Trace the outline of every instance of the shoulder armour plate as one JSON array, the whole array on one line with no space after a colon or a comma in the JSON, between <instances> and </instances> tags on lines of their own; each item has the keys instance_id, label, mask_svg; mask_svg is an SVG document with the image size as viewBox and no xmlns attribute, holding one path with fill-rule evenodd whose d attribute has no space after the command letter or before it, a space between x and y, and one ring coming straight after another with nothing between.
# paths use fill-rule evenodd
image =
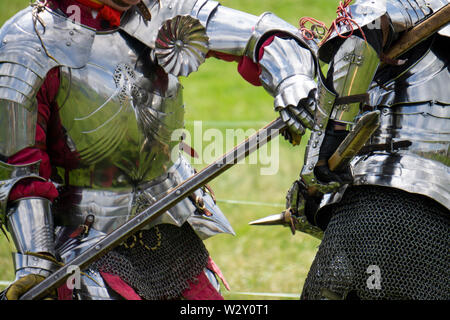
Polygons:
<instances>
[{"instance_id":1,"label":"shoulder armour plate","mask_svg":"<svg viewBox=\"0 0 450 320\"><path fill-rule=\"evenodd\" d=\"M2 28L0 32L0 54L2 62L8 62L23 65L29 69L41 78L44 78L48 71L52 68L58 66L65 66L73 68L80 68L85 65L89 57L93 41L95 37L95 30L89 28L75 23L71 20L59 15L48 9L38 14L42 22L36 21L33 17L33 9L28 7L17 14L6 23Z\"/></svg>"}]
</instances>

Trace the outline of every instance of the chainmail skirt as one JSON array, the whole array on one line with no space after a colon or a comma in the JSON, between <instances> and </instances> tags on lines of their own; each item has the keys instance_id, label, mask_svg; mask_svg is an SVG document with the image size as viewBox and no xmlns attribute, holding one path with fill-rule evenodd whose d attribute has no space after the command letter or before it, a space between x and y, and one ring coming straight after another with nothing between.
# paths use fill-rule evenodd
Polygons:
<instances>
[{"instance_id":1,"label":"chainmail skirt","mask_svg":"<svg viewBox=\"0 0 450 320\"><path fill-rule=\"evenodd\" d=\"M144 230L127 239L124 243L108 253L89 267L90 268L117 275L134 289L144 300L158 300L179 299L183 291L189 287L188 281L196 278L207 265L209 254L202 241L187 222L182 227L166 224L159 225L149 230Z\"/></svg>"},{"instance_id":2,"label":"chainmail skirt","mask_svg":"<svg viewBox=\"0 0 450 320\"><path fill-rule=\"evenodd\" d=\"M450 257L449 253L450 243L450 214L447 209L428 198L391 188L372 186L348 188L341 202L332 207L332 215L317 254L306 279L301 299L322 299L326 298L345 299L406 299L413 300L450 299Z\"/></svg>"}]
</instances>

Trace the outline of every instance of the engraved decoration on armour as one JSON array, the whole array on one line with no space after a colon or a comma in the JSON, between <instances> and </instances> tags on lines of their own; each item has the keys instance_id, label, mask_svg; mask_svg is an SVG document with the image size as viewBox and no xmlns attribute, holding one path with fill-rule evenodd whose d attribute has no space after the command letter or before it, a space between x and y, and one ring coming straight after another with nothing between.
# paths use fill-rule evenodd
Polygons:
<instances>
[{"instance_id":1,"label":"engraved decoration on armour","mask_svg":"<svg viewBox=\"0 0 450 320\"><path fill-rule=\"evenodd\" d=\"M204 62L208 51L208 39L205 27L196 19L190 16L177 16L166 21L159 30L156 42L156 55L158 62L164 69L168 73L178 76L186 76L197 70L200 65Z\"/></svg>"}]
</instances>

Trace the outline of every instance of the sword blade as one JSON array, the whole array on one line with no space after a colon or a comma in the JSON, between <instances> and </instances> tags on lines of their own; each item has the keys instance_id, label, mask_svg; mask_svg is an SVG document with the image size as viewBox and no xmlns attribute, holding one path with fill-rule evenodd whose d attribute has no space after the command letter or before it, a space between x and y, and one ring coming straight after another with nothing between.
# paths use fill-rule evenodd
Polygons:
<instances>
[{"instance_id":1,"label":"sword blade","mask_svg":"<svg viewBox=\"0 0 450 320\"><path fill-rule=\"evenodd\" d=\"M40 283L21 296L20 300L31 300L43 298L46 293L63 284L72 273L69 273L71 266L75 266L82 270L128 238L129 236L138 231L143 227L157 218L180 201L196 190L212 180L242 160L249 154L253 152L274 138L279 135L280 131L286 128L285 123L279 118L277 118L218 159L176 187L170 190L164 197L157 201L148 208L106 236L91 247L75 258L68 264L59 269Z\"/></svg>"}]
</instances>

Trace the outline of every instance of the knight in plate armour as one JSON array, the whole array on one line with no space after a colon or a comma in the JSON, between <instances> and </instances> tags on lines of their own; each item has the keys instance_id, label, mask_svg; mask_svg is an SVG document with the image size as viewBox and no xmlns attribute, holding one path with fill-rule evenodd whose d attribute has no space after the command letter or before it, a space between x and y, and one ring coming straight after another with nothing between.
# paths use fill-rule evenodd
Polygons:
<instances>
[{"instance_id":1,"label":"knight in plate armour","mask_svg":"<svg viewBox=\"0 0 450 320\"><path fill-rule=\"evenodd\" d=\"M283 215L294 230L305 232L322 240L303 287L301 299L450 299L449 218L450 198L449 153L450 133L449 56L447 48L450 44L448 18L448 0L360 0L350 6L351 1L340 1L337 18L320 43L317 57L329 67L319 74L314 121L300 177L292 186L287 195L287 209ZM331 169L329 160L353 128L369 113L379 114L379 125L362 148L347 165L338 170ZM427 23L443 12L447 12L445 19L438 29L396 59L386 54L401 36L423 22Z\"/></svg>"},{"instance_id":2,"label":"knight in plate armour","mask_svg":"<svg viewBox=\"0 0 450 320\"><path fill-rule=\"evenodd\" d=\"M311 99L316 91L315 77L317 69L315 44L303 38L299 30L270 13L255 16L222 6L215 0L51 0L37 1L10 19L0 30L0 222L10 233L17 251L13 254L17 279L4 292L5 299L17 299L30 288L52 274L62 264L67 264L105 236L151 205L169 190L194 174L194 170L181 154L172 155L179 142L171 140L171 133L183 127L184 111L179 77L191 74L209 57L238 62L238 70L249 83L263 86L274 98L274 106L288 126L283 135L293 143L313 124ZM79 288L62 287L57 290L58 299L223 299L219 291L220 272L201 241L218 233L235 233L216 203L213 194L205 187L180 202L149 225L103 256L82 272Z\"/></svg>"}]
</instances>

